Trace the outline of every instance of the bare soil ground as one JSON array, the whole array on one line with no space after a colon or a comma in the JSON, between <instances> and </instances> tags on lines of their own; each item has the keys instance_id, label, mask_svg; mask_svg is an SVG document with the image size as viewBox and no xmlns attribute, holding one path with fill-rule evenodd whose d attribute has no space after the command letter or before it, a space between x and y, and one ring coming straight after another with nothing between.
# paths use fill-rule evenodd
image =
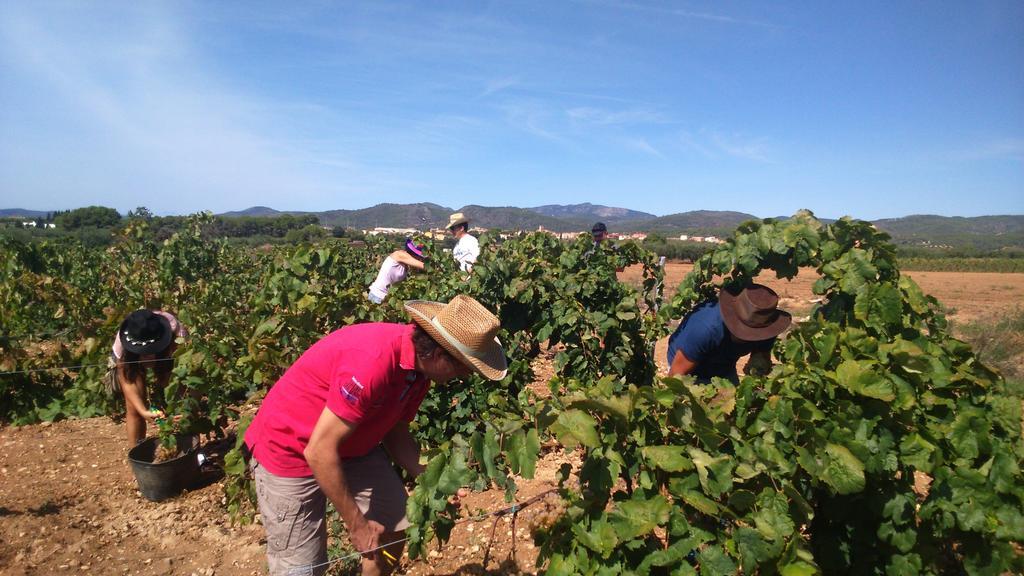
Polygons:
<instances>
[{"instance_id":1,"label":"bare soil ground","mask_svg":"<svg viewBox=\"0 0 1024 576\"><path fill-rule=\"evenodd\" d=\"M216 473L206 473L205 485L170 500L152 503L141 497L127 459L124 426L106 417L0 429L0 575L94 574L143 575L181 574L206 576L265 575L263 528L259 525L231 526L222 504L223 492ZM543 501L526 508L513 519L512 514L459 524L445 547L432 547L427 560L402 561L407 574L478 574L533 573L536 553L529 534L530 519L545 507ZM556 486L556 473L563 462L572 461L572 455L556 450L544 455L533 481L519 481L522 501ZM502 490L492 490L464 497L463 506L468 513L499 510L508 507ZM219 446L209 446L215 457Z\"/></svg>"},{"instance_id":2,"label":"bare soil ground","mask_svg":"<svg viewBox=\"0 0 1024 576\"><path fill-rule=\"evenodd\" d=\"M205 475L205 485L171 500L155 503L142 499L127 461L124 425L103 417L38 425L0 428L0 575L99 574L185 574L232 576L265 574L262 526L231 526L222 505L222 490L215 472ZM409 574L486 574L535 573L536 552L529 535L530 519L545 507L542 502L522 510L513 525L511 515L457 525L447 546L432 549L427 560L403 561L402 570ZM964 322L1024 306L1024 274L913 272L909 275L946 305L955 321ZM760 279L780 293L785 307L798 316L805 315L812 305L813 270L787 282L771 278ZM579 461L573 454L556 450L546 454L533 481L519 481L521 500L541 493L556 485L556 472L563 463ZM462 499L467 511L500 509L506 506L502 491L491 490ZM553 371L550 351L537 359L538 382L533 389L544 395L544 383ZM666 286L673 291L690 266L669 262ZM628 282L637 272L628 269L619 276ZM208 447L214 459L223 446ZM664 363L664 342L658 356Z\"/></svg>"}]
</instances>

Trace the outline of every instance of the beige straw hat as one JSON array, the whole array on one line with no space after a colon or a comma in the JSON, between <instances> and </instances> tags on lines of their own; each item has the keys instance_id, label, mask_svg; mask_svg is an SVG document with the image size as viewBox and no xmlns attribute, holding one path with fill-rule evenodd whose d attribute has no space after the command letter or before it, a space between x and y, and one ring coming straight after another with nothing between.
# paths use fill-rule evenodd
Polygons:
<instances>
[{"instance_id":1,"label":"beige straw hat","mask_svg":"<svg viewBox=\"0 0 1024 576\"><path fill-rule=\"evenodd\" d=\"M447 223L446 229L451 229L451 228L460 224L468 224L469 220L462 212L458 212L450 215L448 225Z\"/></svg>"},{"instance_id":2,"label":"beige straw hat","mask_svg":"<svg viewBox=\"0 0 1024 576\"><path fill-rule=\"evenodd\" d=\"M405 302L405 309L412 319L451 354L490 380L502 380L507 372L506 358L500 342L496 336L500 328L500 320L475 299L465 295L458 295L447 304L422 300L413 300Z\"/></svg>"}]
</instances>

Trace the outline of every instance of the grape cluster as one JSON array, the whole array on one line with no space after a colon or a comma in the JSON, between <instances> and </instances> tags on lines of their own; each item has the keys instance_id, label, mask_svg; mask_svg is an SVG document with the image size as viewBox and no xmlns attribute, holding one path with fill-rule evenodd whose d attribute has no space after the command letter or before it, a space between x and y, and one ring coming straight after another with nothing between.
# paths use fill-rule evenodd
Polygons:
<instances>
[{"instance_id":1,"label":"grape cluster","mask_svg":"<svg viewBox=\"0 0 1024 576\"><path fill-rule=\"evenodd\" d=\"M559 520L565 514L565 505L561 498L554 494L550 494L538 503L542 508L531 517L529 523L531 534L536 538L548 532Z\"/></svg>"}]
</instances>

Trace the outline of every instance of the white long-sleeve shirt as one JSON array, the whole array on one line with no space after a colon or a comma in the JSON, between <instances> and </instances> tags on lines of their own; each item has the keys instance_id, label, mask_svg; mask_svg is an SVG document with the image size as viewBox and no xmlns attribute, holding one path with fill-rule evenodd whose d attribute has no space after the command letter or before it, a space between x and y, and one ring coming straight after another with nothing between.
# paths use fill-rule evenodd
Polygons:
<instances>
[{"instance_id":1,"label":"white long-sleeve shirt","mask_svg":"<svg viewBox=\"0 0 1024 576\"><path fill-rule=\"evenodd\" d=\"M471 271L472 267L480 253L479 244L477 238L467 233L460 238L452 251L452 255L460 265L461 270L467 272Z\"/></svg>"}]
</instances>

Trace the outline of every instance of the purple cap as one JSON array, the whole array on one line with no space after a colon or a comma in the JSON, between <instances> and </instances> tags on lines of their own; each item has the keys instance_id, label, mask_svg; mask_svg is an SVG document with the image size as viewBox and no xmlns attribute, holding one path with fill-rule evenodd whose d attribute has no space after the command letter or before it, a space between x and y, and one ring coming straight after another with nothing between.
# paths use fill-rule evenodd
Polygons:
<instances>
[{"instance_id":1,"label":"purple cap","mask_svg":"<svg viewBox=\"0 0 1024 576\"><path fill-rule=\"evenodd\" d=\"M423 259L427 258L423 251L425 246L415 244L412 239L407 239L405 245L405 249L411 254L419 258Z\"/></svg>"}]
</instances>

